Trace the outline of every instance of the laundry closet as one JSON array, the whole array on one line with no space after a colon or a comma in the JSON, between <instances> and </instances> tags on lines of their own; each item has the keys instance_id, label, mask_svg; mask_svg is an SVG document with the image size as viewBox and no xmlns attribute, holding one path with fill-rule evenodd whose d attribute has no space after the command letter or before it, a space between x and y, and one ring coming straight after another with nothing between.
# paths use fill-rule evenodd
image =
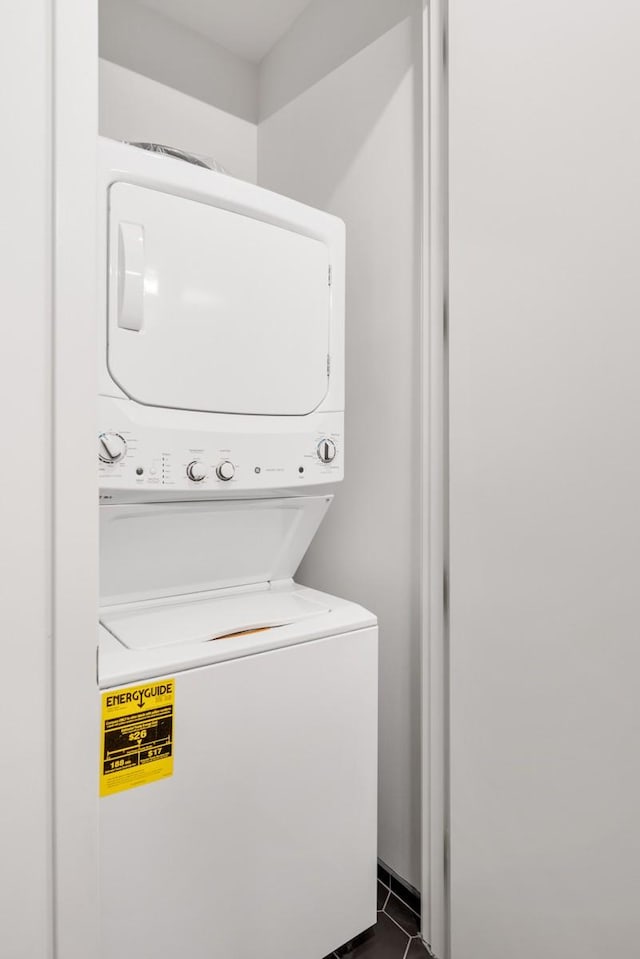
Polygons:
<instances>
[{"instance_id":1,"label":"laundry closet","mask_svg":"<svg viewBox=\"0 0 640 959\"><path fill-rule=\"evenodd\" d=\"M132 950L187 947L195 957L214 946L231 956L238 926L244 924L247 953L295 957L295 937L304 935L313 954L326 954L375 922L376 860L414 892L420 888L420 528L420 382L422 242L422 9L415 3L255 3L255 23L241 22L232 5L180 4L167 0L103 0L100 7L100 140L98 151L99 402L101 782L100 822L103 949L114 959L124 938ZM139 905L150 922L143 928L128 911L127 890L118 879L123 850L148 865ZM296 915L285 929L283 898ZM168 886L162 864L169 859L174 879Z\"/></svg>"},{"instance_id":2,"label":"laundry closet","mask_svg":"<svg viewBox=\"0 0 640 959\"><path fill-rule=\"evenodd\" d=\"M571 959L638 954L638 541L638 202L638 4L554 1L532 5L486 0L101 0L42 0L12 6L0 30L3 150L1 282L7 344L0 357L5 463L0 501L0 630L3 640L1 843L2 959L255 959L315 959L346 954L415 959L427 950L443 959ZM388 910L398 889L408 896L406 928ZM344 942L378 918L371 936ZM376 904L376 867L386 883Z\"/></svg>"}]
</instances>

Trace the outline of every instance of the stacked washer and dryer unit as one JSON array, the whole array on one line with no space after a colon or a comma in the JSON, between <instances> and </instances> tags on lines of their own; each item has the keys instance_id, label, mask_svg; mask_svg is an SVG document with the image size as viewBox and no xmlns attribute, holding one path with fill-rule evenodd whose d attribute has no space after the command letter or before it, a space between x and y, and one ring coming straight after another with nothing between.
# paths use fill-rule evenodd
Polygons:
<instances>
[{"instance_id":1,"label":"stacked washer and dryer unit","mask_svg":"<svg viewBox=\"0 0 640 959\"><path fill-rule=\"evenodd\" d=\"M354 604L299 585L292 578L332 500L331 488L343 478L344 356L344 226L337 218L233 178L128 145L101 139L99 149L101 320L99 424L100 546L100 867L103 959L319 959L375 922L377 750L377 625L374 615Z\"/></svg>"}]
</instances>

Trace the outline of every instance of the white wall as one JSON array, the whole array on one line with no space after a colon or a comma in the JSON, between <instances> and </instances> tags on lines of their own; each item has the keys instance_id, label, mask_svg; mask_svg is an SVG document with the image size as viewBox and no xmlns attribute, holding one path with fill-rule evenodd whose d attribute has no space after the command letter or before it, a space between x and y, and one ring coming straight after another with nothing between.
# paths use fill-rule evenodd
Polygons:
<instances>
[{"instance_id":1,"label":"white wall","mask_svg":"<svg viewBox=\"0 0 640 959\"><path fill-rule=\"evenodd\" d=\"M385 33L406 17L417 4L404 0L317 0L305 8L290 28L260 62L259 77L259 118L263 120L298 96Z\"/></svg>"},{"instance_id":2,"label":"white wall","mask_svg":"<svg viewBox=\"0 0 640 959\"><path fill-rule=\"evenodd\" d=\"M99 954L98 813L96 750L99 710L96 669L98 573L98 522L95 445L97 426L97 371L91 359L97 355L96 291L97 189L96 164L97 102L97 6L86 0L55 0L53 7L53 250L52 387L49 406L52 423L53 591L53 730L55 959L86 959Z\"/></svg>"},{"instance_id":3,"label":"white wall","mask_svg":"<svg viewBox=\"0 0 640 959\"><path fill-rule=\"evenodd\" d=\"M636 956L639 948L640 672L640 287L638 261L640 246L640 57L640 7L636 0L516 3L511 0L450 0L450 102L451 704L451 858L453 959L595 959L602 956Z\"/></svg>"},{"instance_id":4,"label":"white wall","mask_svg":"<svg viewBox=\"0 0 640 959\"><path fill-rule=\"evenodd\" d=\"M115 139L164 143L211 156L217 160L233 175L255 183L257 174L257 128L255 124L128 69L101 59L99 71L100 92L99 105L99 126L101 134Z\"/></svg>"},{"instance_id":5,"label":"white wall","mask_svg":"<svg viewBox=\"0 0 640 959\"><path fill-rule=\"evenodd\" d=\"M417 5L392 3L395 25L369 45L355 44L360 51L259 124L259 183L343 217L347 228L347 322L346 478L297 578L362 603L377 613L380 621L380 813L379 855L391 868L417 887L420 883L419 525L419 445L420 203L420 129L417 61L421 25L407 15ZM305 37L297 34L296 43L331 42L331 6L320 5L329 20L321 31L314 16L314 30ZM400 6L405 17L397 24ZM359 4L350 7L360 17Z\"/></svg>"},{"instance_id":6,"label":"white wall","mask_svg":"<svg viewBox=\"0 0 640 959\"><path fill-rule=\"evenodd\" d=\"M100 56L244 119L255 122L258 114L258 68L256 64L237 56L221 46L133 0L99 0L99 42Z\"/></svg>"},{"instance_id":7,"label":"white wall","mask_svg":"<svg viewBox=\"0 0 640 959\"><path fill-rule=\"evenodd\" d=\"M85 0L43 0L15 8L0 32L0 124L7 142L0 185L3 225L0 235L0 282L5 313L5 343L0 355L0 392L6 460L0 504L0 631L2 636L3 666L0 724L2 729L2 771L0 775L0 955L5 959L85 959L98 954L97 821L97 736L96 635L97 613L97 516L95 458L95 363L86 359L95 355L95 267L96 29L97 9Z\"/></svg>"},{"instance_id":8,"label":"white wall","mask_svg":"<svg viewBox=\"0 0 640 959\"><path fill-rule=\"evenodd\" d=\"M50 3L46 0L16 9L0 31L0 77L4 93L0 100L0 121L7 144L0 187L4 226L0 234L0 274L5 322L5 348L0 351L0 393L6 461L0 504L0 623L4 663L0 715L3 733L0 815L1 954L12 959L50 959L52 939L52 795L51 774L52 719L51 472L51 254L52 232L51 185L52 152L49 99L51 54ZM37 468L20 469L19 463L33 462L33 449L39 450ZM16 397L23 398L17 414Z\"/></svg>"}]
</instances>

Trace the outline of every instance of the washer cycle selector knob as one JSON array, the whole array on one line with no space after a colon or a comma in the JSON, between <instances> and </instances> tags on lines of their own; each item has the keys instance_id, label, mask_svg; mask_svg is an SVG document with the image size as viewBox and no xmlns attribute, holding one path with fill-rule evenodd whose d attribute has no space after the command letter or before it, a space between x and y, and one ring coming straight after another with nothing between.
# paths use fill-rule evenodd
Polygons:
<instances>
[{"instance_id":1,"label":"washer cycle selector knob","mask_svg":"<svg viewBox=\"0 0 640 959\"><path fill-rule=\"evenodd\" d=\"M320 461L326 464L330 463L334 460L337 451L335 443L331 439L325 438L319 442L317 449L317 454Z\"/></svg>"},{"instance_id":2,"label":"washer cycle selector knob","mask_svg":"<svg viewBox=\"0 0 640 959\"><path fill-rule=\"evenodd\" d=\"M189 463L186 469L186 472L189 479L195 482L201 482L207 477L207 467L201 462L196 460Z\"/></svg>"},{"instance_id":3,"label":"washer cycle selector knob","mask_svg":"<svg viewBox=\"0 0 640 959\"><path fill-rule=\"evenodd\" d=\"M230 461L226 460L217 465L216 472L218 478L223 481L228 481L232 479L235 473L235 467Z\"/></svg>"},{"instance_id":4,"label":"washer cycle selector knob","mask_svg":"<svg viewBox=\"0 0 640 959\"><path fill-rule=\"evenodd\" d=\"M98 442L98 452L99 460L103 463L110 464L114 464L123 459L127 451L127 445L125 440L120 434L113 432L104 432L99 435Z\"/></svg>"}]
</instances>

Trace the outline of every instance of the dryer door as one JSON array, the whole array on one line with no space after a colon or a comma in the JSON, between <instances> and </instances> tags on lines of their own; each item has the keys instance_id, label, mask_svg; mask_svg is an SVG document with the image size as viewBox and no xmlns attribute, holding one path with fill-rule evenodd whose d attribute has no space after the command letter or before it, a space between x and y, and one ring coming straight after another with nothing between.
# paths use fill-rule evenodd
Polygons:
<instances>
[{"instance_id":1,"label":"dryer door","mask_svg":"<svg viewBox=\"0 0 640 959\"><path fill-rule=\"evenodd\" d=\"M125 183L110 186L109 246L108 363L112 378L129 397L145 405L226 413L285 415L307 415L319 405L328 389L330 299L328 249L322 242L274 225L208 204Z\"/></svg>"}]
</instances>

